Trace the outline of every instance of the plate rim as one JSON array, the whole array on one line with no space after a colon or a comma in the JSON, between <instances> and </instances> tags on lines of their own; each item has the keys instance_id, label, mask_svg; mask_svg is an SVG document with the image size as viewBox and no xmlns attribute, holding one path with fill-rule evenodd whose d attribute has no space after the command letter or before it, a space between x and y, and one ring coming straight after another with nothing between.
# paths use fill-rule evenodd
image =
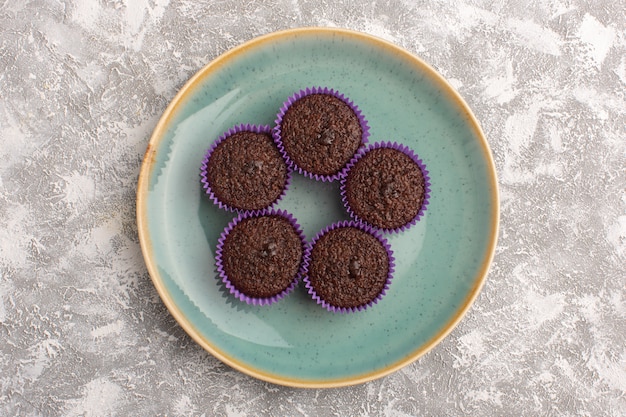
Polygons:
<instances>
[{"instance_id":1,"label":"plate rim","mask_svg":"<svg viewBox=\"0 0 626 417\"><path fill-rule=\"evenodd\" d=\"M162 301L176 321L190 337L204 349L222 362L243 373L264 381L285 386L301 388L333 388L360 384L386 376L417 360L438 345L457 325L465 315L477 297L484 284L495 254L499 229L500 201L496 169L492 153L480 124L466 102L447 80L432 67L416 55L388 41L369 34L349 29L326 27L302 27L273 32L253 38L219 55L195 73L183 86L169 103L151 134L142 162L138 181L136 199L136 214L139 240L143 257L151 279ZM484 156L490 181L492 209L488 245L485 256L475 277L473 286L455 314L432 338L405 357L386 367L355 376L333 379L296 379L253 368L240 362L216 347L203 337L178 306L164 285L155 263L147 218L148 192L149 180L156 161L156 152L175 110L191 96L201 81L215 70L229 62L233 58L257 46L283 38L307 35L336 34L353 38L373 44L403 57L406 61L414 64L429 77L438 83L440 88L465 112L469 122L477 137Z\"/></svg>"}]
</instances>

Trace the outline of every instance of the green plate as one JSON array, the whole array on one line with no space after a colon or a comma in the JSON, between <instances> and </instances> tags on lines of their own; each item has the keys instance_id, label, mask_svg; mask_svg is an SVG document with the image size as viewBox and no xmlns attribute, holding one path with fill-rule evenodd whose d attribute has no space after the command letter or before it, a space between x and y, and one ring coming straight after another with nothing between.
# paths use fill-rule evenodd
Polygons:
<instances>
[{"instance_id":1,"label":"green plate","mask_svg":"<svg viewBox=\"0 0 626 417\"><path fill-rule=\"evenodd\" d=\"M444 338L463 316L481 288L494 252L498 226L498 191L493 160L483 133L465 102L430 66L397 46L365 34L338 29L304 28L270 34L253 40L227 52L199 71L181 90L164 113L151 137L139 177L137 203L138 229L143 253L152 280L169 311L193 339L220 360L247 374L273 383L303 387L333 387L355 384L382 377L417 359ZM204 195L199 180L200 164L206 149L221 133L237 123L272 124L282 102L295 91L310 86L328 86L343 92L361 108L371 127L370 142L394 140L408 145L422 158L431 173L432 195L424 218L407 232L387 236L396 257L396 272L388 293L378 304L361 313L333 314L314 304L301 284L294 293L274 305L262 307L244 305L226 293L216 278L214 258L218 236L234 215L219 209ZM329 223L348 218L341 204L338 183L319 183L294 173L292 185L278 207L292 211L309 239Z\"/></svg>"}]
</instances>

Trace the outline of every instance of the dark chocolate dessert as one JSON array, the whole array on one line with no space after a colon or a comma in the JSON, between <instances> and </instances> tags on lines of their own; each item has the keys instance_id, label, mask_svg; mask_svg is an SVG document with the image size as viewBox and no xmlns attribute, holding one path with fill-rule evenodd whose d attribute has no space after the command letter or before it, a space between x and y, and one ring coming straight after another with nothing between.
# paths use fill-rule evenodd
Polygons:
<instances>
[{"instance_id":1,"label":"dark chocolate dessert","mask_svg":"<svg viewBox=\"0 0 626 417\"><path fill-rule=\"evenodd\" d=\"M247 130L243 125L230 131L208 152L202 172L204 186L207 192L213 197L217 204L221 203L230 209L251 210L258 210L270 206L279 199L285 190L288 183L288 169L286 163L272 138L269 127L264 130L256 128Z\"/></svg>"},{"instance_id":2,"label":"dark chocolate dessert","mask_svg":"<svg viewBox=\"0 0 626 417\"><path fill-rule=\"evenodd\" d=\"M373 234L352 223L345 222L325 231L314 241L312 246L305 280L311 294L331 311L353 311L364 308L381 298L389 283L393 265L389 247Z\"/></svg>"},{"instance_id":3,"label":"dark chocolate dessert","mask_svg":"<svg viewBox=\"0 0 626 417\"><path fill-rule=\"evenodd\" d=\"M422 166L409 153L414 156L409 150L398 146L399 149L389 146L370 148L361 155L357 155L356 161L348 170L342 185L342 191L344 195L344 201L351 215L370 224L375 227L391 231L395 231L408 225L416 220L423 211L428 194L428 185L427 178Z\"/></svg>"},{"instance_id":4,"label":"dark chocolate dessert","mask_svg":"<svg viewBox=\"0 0 626 417\"><path fill-rule=\"evenodd\" d=\"M294 169L299 169L303 174L311 176L317 175L319 179L330 180L335 179L330 177L337 176L354 155L357 150L367 139L369 128L356 107L332 90L314 89L312 94L303 93L294 97L292 102L288 101L279 115L274 133L278 143Z\"/></svg>"},{"instance_id":5,"label":"dark chocolate dessert","mask_svg":"<svg viewBox=\"0 0 626 417\"><path fill-rule=\"evenodd\" d=\"M236 291L250 298L261 299L277 296L294 286L294 282L297 280L303 257L304 245L303 238L292 222L290 217L285 217L279 214L270 214L243 218L223 232L217 255L218 270L222 273L222 278L229 282Z\"/></svg>"}]
</instances>

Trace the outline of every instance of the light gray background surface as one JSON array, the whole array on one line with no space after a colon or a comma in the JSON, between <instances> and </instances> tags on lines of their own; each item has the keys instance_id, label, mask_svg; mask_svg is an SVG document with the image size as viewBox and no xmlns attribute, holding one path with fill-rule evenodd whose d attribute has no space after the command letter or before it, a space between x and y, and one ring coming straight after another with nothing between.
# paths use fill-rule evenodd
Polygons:
<instances>
[{"instance_id":1,"label":"light gray background surface","mask_svg":"<svg viewBox=\"0 0 626 417\"><path fill-rule=\"evenodd\" d=\"M564 415L626 415L626 7L623 1L552 0L548 1L422 2L396 0L336 3L327 1L58 0L0 1L0 416L154 416L257 416ZM466 318L441 344L417 362L385 378L355 387L324 390L289 389L255 380L225 366L197 346L172 319L152 286L140 251L135 218L135 192L140 165L150 135L164 109L184 82L211 59L244 41L280 29L312 25L350 28L385 38L418 55L439 70L466 99L483 126L496 161L501 193L501 232L496 257L484 289Z\"/></svg>"}]
</instances>

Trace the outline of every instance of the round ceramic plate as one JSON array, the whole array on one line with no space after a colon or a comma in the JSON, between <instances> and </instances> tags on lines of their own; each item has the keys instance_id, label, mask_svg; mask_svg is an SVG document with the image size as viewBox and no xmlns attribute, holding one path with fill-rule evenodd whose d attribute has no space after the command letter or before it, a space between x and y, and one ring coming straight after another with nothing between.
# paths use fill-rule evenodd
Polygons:
<instances>
[{"instance_id":1,"label":"round ceramic plate","mask_svg":"<svg viewBox=\"0 0 626 417\"><path fill-rule=\"evenodd\" d=\"M417 359L449 333L467 310L482 286L494 251L498 225L498 196L494 165L486 140L469 108L443 78L421 60L392 44L364 34L338 29L305 28L269 34L246 43L222 55L198 72L181 90L164 113L151 137L139 177L137 204L138 226L142 249L152 280L169 311L196 342L223 362L253 377L279 384L304 387L326 387L356 384L384 376ZM432 194L426 214L419 223L404 233L387 236L396 257L396 273L386 297L367 311L350 314L332 314L312 301L301 284L294 293L274 305L261 307L244 305L226 292L216 277L214 255L219 234L235 215L219 209L203 194L198 174L204 153L223 131L239 123L272 124L282 102L295 91L310 86L329 86L342 92L360 106L371 127L370 141L398 141L412 148L425 162L431 174ZM277 207L291 211L298 220L308 239L330 223L348 218L342 207L338 183L320 183L295 174L291 187Z\"/></svg>"}]
</instances>

